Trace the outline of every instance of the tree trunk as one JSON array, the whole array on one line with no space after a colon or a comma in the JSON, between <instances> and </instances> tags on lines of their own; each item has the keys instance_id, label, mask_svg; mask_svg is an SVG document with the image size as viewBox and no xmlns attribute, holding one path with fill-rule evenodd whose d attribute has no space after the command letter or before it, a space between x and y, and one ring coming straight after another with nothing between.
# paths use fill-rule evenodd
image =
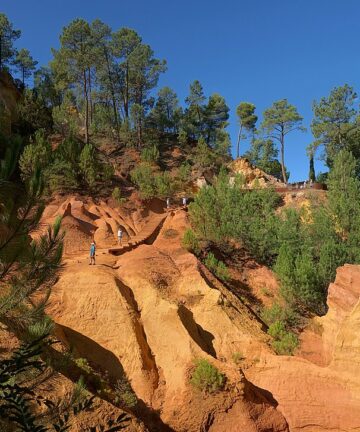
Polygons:
<instances>
[{"instance_id":1,"label":"tree trunk","mask_svg":"<svg viewBox=\"0 0 360 432\"><path fill-rule=\"evenodd\" d=\"M90 117L90 123L94 122L93 121L93 110L92 93L91 76L91 70L92 69L88 68L88 73L89 91L89 99Z\"/></svg>"},{"instance_id":2,"label":"tree trunk","mask_svg":"<svg viewBox=\"0 0 360 432\"><path fill-rule=\"evenodd\" d=\"M104 52L107 65L107 68L109 83L113 109L114 121L116 129L116 134L118 141L120 141L119 122L116 104L115 92L112 78L111 74L109 58L108 53L104 47Z\"/></svg>"},{"instance_id":3,"label":"tree trunk","mask_svg":"<svg viewBox=\"0 0 360 432\"><path fill-rule=\"evenodd\" d=\"M86 70L84 70L83 73L83 78L84 80L83 85L85 104L85 143L88 144L89 142L89 105L88 96L87 81Z\"/></svg>"},{"instance_id":4,"label":"tree trunk","mask_svg":"<svg viewBox=\"0 0 360 432\"><path fill-rule=\"evenodd\" d=\"M283 180L285 184L287 183L287 179L285 167L284 158L284 132L283 128L282 128L280 140L281 148L281 164Z\"/></svg>"},{"instance_id":5,"label":"tree trunk","mask_svg":"<svg viewBox=\"0 0 360 432\"><path fill-rule=\"evenodd\" d=\"M0 35L0 72L2 69L3 58L2 50L3 40L2 42L2 38Z\"/></svg>"},{"instance_id":6,"label":"tree trunk","mask_svg":"<svg viewBox=\"0 0 360 432\"><path fill-rule=\"evenodd\" d=\"M125 116L127 120L129 117L129 67L127 63L126 65L126 69L125 86L124 105Z\"/></svg>"},{"instance_id":7,"label":"tree trunk","mask_svg":"<svg viewBox=\"0 0 360 432\"><path fill-rule=\"evenodd\" d=\"M237 141L237 158L241 157L240 156L240 144L242 129L243 127L241 123L239 130Z\"/></svg>"}]
</instances>

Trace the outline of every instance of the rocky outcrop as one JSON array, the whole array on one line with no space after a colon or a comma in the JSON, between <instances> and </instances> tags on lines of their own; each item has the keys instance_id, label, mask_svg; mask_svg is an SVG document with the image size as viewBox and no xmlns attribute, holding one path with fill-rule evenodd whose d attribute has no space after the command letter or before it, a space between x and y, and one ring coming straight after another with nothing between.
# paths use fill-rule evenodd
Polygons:
<instances>
[{"instance_id":1,"label":"rocky outcrop","mask_svg":"<svg viewBox=\"0 0 360 432\"><path fill-rule=\"evenodd\" d=\"M273 176L269 175L260 169L254 166L250 163L248 159L244 158L237 158L229 164L229 168L231 173L235 174L240 174L244 179L246 185L251 188L254 187L262 187L273 186L278 188L282 188L286 187L286 185Z\"/></svg>"},{"instance_id":2,"label":"rocky outcrop","mask_svg":"<svg viewBox=\"0 0 360 432\"><path fill-rule=\"evenodd\" d=\"M247 375L254 383L271 392L279 404L279 408L287 420L291 431L360 431L360 377L358 372L360 364L360 266L346 265L338 269L335 282L329 286L328 303L329 310L324 317L315 319L302 337L302 346L298 354L306 358L267 356L263 357L259 363L248 371Z\"/></svg>"},{"instance_id":3,"label":"rocky outcrop","mask_svg":"<svg viewBox=\"0 0 360 432\"><path fill-rule=\"evenodd\" d=\"M17 103L20 97L20 93L13 81L11 75L4 71L0 71L0 118L2 129L2 133L9 134L11 133L11 124L16 120L17 116L17 108L16 110Z\"/></svg>"},{"instance_id":4,"label":"rocky outcrop","mask_svg":"<svg viewBox=\"0 0 360 432\"><path fill-rule=\"evenodd\" d=\"M113 384L126 375L140 401L140 415L145 407L151 413L159 413L161 426L149 430L170 430L178 432L272 431L279 432L360 431L360 379L358 372L360 360L360 266L345 266L338 269L337 278L329 288L328 314L314 320L302 338L302 346L296 357L276 356L269 347L263 325L243 300L219 281L191 254L182 248L181 239L188 224L186 211L174 210L165 215L157 208L128 211L105 202L84 201L76 196L49 206L43 217L49 221L62 214L67 230L68 241L76 243L75 229L98 237L99 247L96 266L89 266L87 254L68 249L63 272L55 288L48 311L56 321L61 337L77 356L84 357L108 376ZM205 358L228 376L225 391L206 396L189 385L189 378L196 358ZM131 248L115 249L116 255L107 253L105 232L109 232L109 238L115 243L115 228L120 224L135 241ZM268 291L277 292L276 282L268 269L259 267L245 275L249 283L261 292L264 279L269 281Z\"/></svg>"}]
</instances>

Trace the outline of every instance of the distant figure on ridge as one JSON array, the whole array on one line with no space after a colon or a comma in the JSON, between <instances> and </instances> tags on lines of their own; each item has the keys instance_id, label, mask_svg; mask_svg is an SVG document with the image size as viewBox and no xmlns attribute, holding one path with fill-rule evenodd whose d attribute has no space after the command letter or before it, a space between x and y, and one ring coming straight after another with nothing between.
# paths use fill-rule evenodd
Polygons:
<instances>
[{"instance_id":1,"label":"distant figure on ridge","mask_svg":"<svg viewBox=\"0 0 360 432\"><path fill-rule=\"evenodd\" d=\"M121 227L119 227L117 235L118 237L118 244L121 245L122 245L122 241L123 233L121 229Z\"/></svg>"},{"instance_id":2,"label":"distant figure on ridge","mask_svg":"<svg viewBox=\"0 0 360 432\"><path fill-rule=\"evenodd\" d=\"M184 206L186 209L187 203L187 199L188 198L184 197L182 199L183 208Z\"/></svg>"},{"instance_id":3,"label":"distant figure on ridge","mask_svg":"<svg viewBox=\"0 0 360 432\"><path fill-rule=\"evenodd\" d=\"M166 206L168 210L170 207L170 198L167 198L166 201Z\"/></svg>"},{"instance_id":4,"label":"distant figure on ridge","mask_svg":"<svg viewBox=\"0 0 360 432\"><path fill-rule=\"evenodd\" d=\"M92 241L90 248L90 260L89 265L95 265L95 259L96 249L96 245L94 241Z\"/></svg>"}]
</instances>

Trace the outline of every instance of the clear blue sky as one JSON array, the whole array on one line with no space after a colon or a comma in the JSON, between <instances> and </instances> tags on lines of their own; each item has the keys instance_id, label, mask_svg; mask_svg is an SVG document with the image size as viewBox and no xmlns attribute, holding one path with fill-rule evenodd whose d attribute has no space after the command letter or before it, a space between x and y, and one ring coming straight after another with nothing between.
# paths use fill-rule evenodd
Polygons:
<instances>
[{"instance_id":1,"label":"clear blue sky","mask_svg":"<svg viewBox=\"0 0 360 432\"><path fill-rule=\"evenodd\" d=\"M196 79L200 80L207 95L217 92L224 96L231 109L231 116L229 129L234 146L237 132L235 109L239 101L250 101L256 105L258 115L275 100L285 98L297 106L305 121L308 133L294 133L287 139L286 160L293 181L307 178L308 164L305 148L312 140L310 129L312 101L328 94L333 87L347 83L360 90L360 57L359 40L360 0L354 0L186 0L177 1L161 0L1 0L0 8L23 33L18 45L28 48L41 65L47 63L51 56L50 47L58 47L58 37L63 26L75 18L82 17L90 21L98 17L115 29L125 26L136 29L142 36L144 41L150 44L159 58L165 58L168 63L168 72L161 78L160 85L168 85L175 89L182 103L188 91L189 83ZM321 161L316 161L316 171L323 169ZM243 144L243 152L248 147Z\"/></svg>"}]
</instances>

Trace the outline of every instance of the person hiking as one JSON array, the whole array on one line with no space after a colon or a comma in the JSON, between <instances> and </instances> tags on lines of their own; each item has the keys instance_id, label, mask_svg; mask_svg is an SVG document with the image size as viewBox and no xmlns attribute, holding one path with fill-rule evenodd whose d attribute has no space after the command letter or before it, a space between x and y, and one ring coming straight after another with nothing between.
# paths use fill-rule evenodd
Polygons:
<instances>
[{"instance_id":1,"label":"person hiking","mask_svg":"<svg viewBox=\"0 0 360 432\"><path fill-rule=\"evenodd\" d=\"M170 207L170 198L167 198L166 201L166 206L168 210Z\"/></svg>"},{"instance_id":2,"label":"person hiking","mask_svg":"<svg viewBox=\"0 0 360 432\"><path fill-rule=\"evenodd\" d=\"M90 260L89 265L95 265L95 257L96 249L96 245L94 241L93 240L90 246Z\"/></svg>"},{"instance_id":3,"label":"person hiking","mask_svg":"<svg viewBox=\"0 0 360 432\"><path fill-rule=\"evenodd\" d=\"M184 206L186 209L187 205L187 199L188 198L184 197L182 199L183 208Z\"/></svg>"},{"instance_id":4,"label":"person hiking","mask_svg":"<svg viewBox=\"0 0 360 432\"><path fill-rule=\"evenodd\" d=\"M122 232L121 227L119 227L117 235L118 237L118 244L121 245L122 245L123 230Z\"/></svg>"}]
</instances>

